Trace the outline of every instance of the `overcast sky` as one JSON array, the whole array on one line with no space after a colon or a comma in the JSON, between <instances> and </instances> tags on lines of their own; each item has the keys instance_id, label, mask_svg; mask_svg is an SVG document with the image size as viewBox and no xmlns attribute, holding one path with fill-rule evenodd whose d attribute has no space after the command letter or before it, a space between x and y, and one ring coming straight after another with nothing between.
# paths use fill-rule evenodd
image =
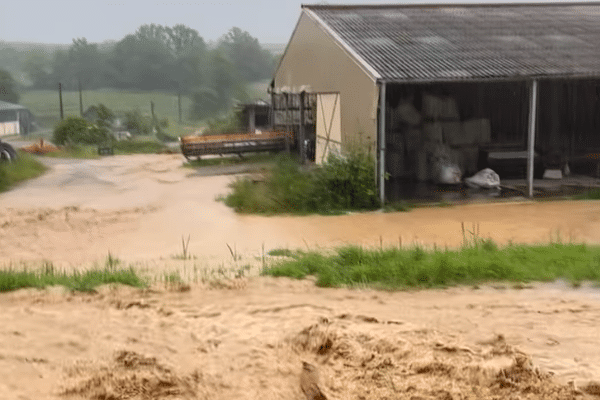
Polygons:
<instances>
[{"instance_id":1,"label":"overcast sky","mask_svg":"<svg viewBox=\"0 0 600 400\"><path fill-rule=\"evenodd\" d=\"M311 1L283 0L178 1L126 0L116 1L98 0L0 0L0 40L45 43L66 44L71 43L73 38L84 37L90 42L102 42L108 40L118 40L135 31L140 25L154 23L170 26L183 24L197 30L206 41L216 40L234 26L247 31L262 43L287 43L300 14L302 3L311 4L317 3L338 4L396 4L401 1L379 0ZM445 0L408 0L403 3L443 3ZM489 2L501 2L507 0L459 0L458 3Z\"/></svg>"}]
</instances>

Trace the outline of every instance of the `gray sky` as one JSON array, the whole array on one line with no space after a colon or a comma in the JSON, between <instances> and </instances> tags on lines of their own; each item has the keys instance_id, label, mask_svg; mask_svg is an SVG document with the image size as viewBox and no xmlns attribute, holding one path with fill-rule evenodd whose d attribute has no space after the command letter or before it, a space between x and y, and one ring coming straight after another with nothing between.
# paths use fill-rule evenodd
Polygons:
<instances>
[{"instance_id":1,"label":"gray sky","mask_svg":"<svg viewBox=\"0 0 600 400\"><path fill-rule=\"evenodd\" d=\"M171 26L181 23L197 30L206 41L216 40L234 26L247 31L262 43L287 43L299 16L301 4L327 3L332 4L396 4L401 1L379 0L312 1L286 0L251 0L207 1L165 1L123 0L119 1L93 0L0 0L0 41L15 41L66 44L71 43L73 38L84 37L90 42L102 42L108 40L119 40L127 34L132 33L142 24L154 23ZM403 3L442 3L448 1L440 0L408 0ZM458 3L489 2L503 2L503 0L459 0Z\"/></svg>"}]
</instances>

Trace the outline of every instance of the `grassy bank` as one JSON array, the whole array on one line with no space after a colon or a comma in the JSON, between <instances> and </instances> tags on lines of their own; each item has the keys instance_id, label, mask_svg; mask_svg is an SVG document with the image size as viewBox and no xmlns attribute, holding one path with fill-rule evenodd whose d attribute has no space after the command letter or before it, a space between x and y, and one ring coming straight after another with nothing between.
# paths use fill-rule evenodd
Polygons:
<instances>
[{"instance_id":1,"label":"grassy bank","mask_svg":"<svg viewBox=\"0 0 600 400\"><path fill-rule=\"evenodd\" d=\"M26 153L19 152L19 157L15 162L9 163L0 163L0 193L8 190L15 185L19 183L42 175L47 169L47 168L32 156Z\"/></svg>"},{"instance_id":2,"label":"grassy bank","mask_svg":"<svg viewBox=\"0 0 600 400\"><path fill-rule=\"evenodd\" d=\"M70 290L79 291L92 291L99 285L114 283L118 283L135 287L147 287L146 283L132 268L126 269L118 269L108 266L104 268L98 268L80 272L75 271L68 273L58 271L50 264L43 268L35 270L21 269L14 269L0 270L0 292L11 291L26 288L44 288L50 286L60 285Z\"/></svg>"},{"instance_id":3,"label":"grassy bank","mask_svg":"<svg viewBox=\"0 0 600 400\"><path fill-rule=\"evenodd\" d=\"M284 259L264 270L264 275L293 277L299 279L311 275L317 276L317 285L322 287L359 286L368 286L387 289L400 289L442 287L463 284L473 285L489 282L518 282L566 280L576 286L583 281L600 282L600 246L555 243L546 245L511 245L501 248L489 239L465 246L457 250L426 250L421 247L405 248L392 248L375 250L354 246L348 246L339 248L329 255L318 252L294 252Z\"/></svg>"}]
</instances>

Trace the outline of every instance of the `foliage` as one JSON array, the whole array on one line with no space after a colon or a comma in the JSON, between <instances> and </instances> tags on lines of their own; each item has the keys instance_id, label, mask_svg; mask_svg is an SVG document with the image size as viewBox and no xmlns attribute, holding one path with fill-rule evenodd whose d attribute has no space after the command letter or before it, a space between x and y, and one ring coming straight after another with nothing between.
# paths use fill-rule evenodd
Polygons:
<instances>
[{"instance_id":1,"label":"foliage","mask_svg":"<svg viewBox=\"0 0 600 400\"><path fill-rule=\"evenodd\" d=\"M254 213L321 213L328 214L355 209L372 209L378 206L375 177L374 163L371 157L357 151L344 156L331 155L326 163L312 170L304 169L291 157L280 157L264 182L255 183L246 178L239 179L232 184L232 191L225 199L225 203L239 212Z\"/></svg>"},{"instance_id":2,"label":"foliage","mask_svg":"<svg viewBox=\"0 0 600 400\"><path fill-rule=\"evenodd\" d=\"M99 158L97 146L86 145L70 143L63 146L57 151L50 152L45 154L44 157L61 158L89 159L94 159Z\"/></svg>"},{"instance_id":3,"label":"foliage","mask_svg":"<svg viewBox=\"0 0 600 400\"><path fill-rule=\"evenodd\" d=\"M27 153L19 152L19 155L16 161L9 163L5 162L0 164L0 193L8 190L15 185L26 180L34 178L44 173L47 168L33 157Z\"/></svg>"},{"instance_id":4,"label":"foliage","mask_svg":"<svg viewBox=\"0 0 600 400\"><path fill-rule=\"evenodd\" d=\"M148 135L152 133L153 125L153 121L151 117L142 115L138 108L136 110L125 112L124 125L130 132L141 135Z\"/></svg>"},{"instance_id":5,"label":"foliage","mask_svg":"<svg viewBox=\"0 0 600 400\"><path fill-rule=\"evenodd\" d=\"M83 144L96 145L105 143L111 140L111 136L107 128L96 124L92 124L80 117L71 116L66 118L57 125L53 132L53 142L58 145L73 144Z\"/></svg>"},{"instance_id":6,"label":"foliage","mask_svg":"<svg viewBox=\"0 0 600 400\"><path fill-rule=\"evenodd\" d=\"M239 28L233 27L220 40L219 46L243 79L249 82L257 81L271 77L275 67L275 58L271 56L269 52L262 48L258 40L245 31L243 31Z\"/></svg>"},{"instance_id":7,"label":"foliage","mask_svg":"<svg viewBox=\"0 0 600 400\"><path fill-rule=\"evenodd\" d=\"M333 152L329 154L327 162L318 170L317 179L324 194L323 200L328 202L330 208L353 209L371 209L375 208L379 205L378 201L374 167L375 163L373 158L365 152L358 150L352 150L346 155L340 155Z\"/></svg>"},{"instance_id":8,"label":"foliage","mask_svg":"<svg viewBox=\"0 0 600 400\"><path fill-rule=\"evenodd\" d=\"M18 103L20 98L20 97L16 90L16 83L11 75L8 71L0 69L0 101L3 101L13 103Z\"/></svg>"},{"instance_id":9,"label":"foliage","mask_svg":"<svg viewBox=\"0 0 600 400\"><path fill-rule=\"evenodd\" d=\"M99 125L107 127L111 124L115 117L114 113L107 107L101 103L99 104L90 106L87 111L95 114L96 117L94 122L95 122Z\"/></svg>"},{"instance_id":10,"label":"foliage","mask_svg":"<svg viewBox=\"0 0 600 400\"><path fill-rule=\"evenodd\" d=\"M575 199L586 200L600 200L600 189L591 189L584 193L576 196L575 195Z\"/></svg>"},{"instance_id":11,"label":"foliage","mask_svg":"<svg viewBox=\"0 0 600 400\"><path fill-rule=\"evenodd\" d=\"M203 133L203 135L213 135L240 132L243 127L243 122L240 114L232 111L225 115L221 117L210 119L208 121L208 125L207 129Z\"/></svg>"},{"instance_id":12,"label":"foliage","mask_svg":"<svg viewBox=\"0 0 600 400\"><path fill-rule=\"evenodd\" d=\"M317 285L331 287L365 285L395 289L436 287L463 284L476 284L487 282L506 281L510 282L551 281L562 278L577 284L585 280L600 282L600 247L575 244L563 244L557 243L533 246L521 245L511 245L501 249L491 241L486 241L481 245L467 245L458 250L428 251L420 247L371 250L355 246L339 247L332 256L313 252L295 254L293 259L282 260L263 272L268 275L279 276L287 276L300 279L308 275L317 275Z\"/></svg>"},{"instance_id":13,"label":"foliage","mask_svg":"<svg viewBox=\"0 0 600 400\"><path fill-rule=\"evenodd\" d=\"M17 269L0 270L0 292L10 291L28 287L39 288L43 288L49 286L60 285L74 291L93 291L95 287L104 284L119 283L136 287L143 287L147 286L146 282L131 268L127 269L116 269L113 264L107 261L106 267L102 269L98 268L89 270L82 272L76 271L69 273L57 271L52 264L47 264L39 270Z\"/></svg>"},{"instance_id":14,"label":"foliage","mask_svg":"<svg viewBox=\"0 0 600 400\"><path fill-rule=\"evenodd\" d=\"M238 86L237 81L252 81L270 78L274 65L274 57L260 45L257 39L237 28L233 28L211 49L196 30L180 23L171 27L157 24L145 24L115 43L107 44L90 43L86 38L74 38L69 47L50 46L20 53L16 48L0 46L0 67L10 68L11 72L22 70L33 89L55 89L58 82L62 82L64 90L77 90L79 83L87 90L110 87L124 89L151 90L166 90L176 93L190 94L203 87L218 89L223 85L214 79L234 80ZM229 86L223 86L223 94L229 92Z\"/></svg>"}]
</instances>

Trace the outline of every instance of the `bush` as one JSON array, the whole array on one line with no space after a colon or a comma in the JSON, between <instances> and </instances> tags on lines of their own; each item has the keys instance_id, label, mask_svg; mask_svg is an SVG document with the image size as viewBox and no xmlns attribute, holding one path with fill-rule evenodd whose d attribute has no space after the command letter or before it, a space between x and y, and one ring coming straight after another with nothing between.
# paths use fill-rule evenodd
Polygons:
<instances>
[{"instance_id":1,"label":"bush","mask_svg":"<svg viewBox=\"0 0 600 400\"><path fill-rule=\"evenodd\" d=\"M83 118L71 116L60 122L55 128L53 134L53 142L58 145L73 144L83 144L96 145L105 143L110 140L110 133L106 127L90 123Z\"/></svg>"},{"instance_id":2,"label":"bush","mask_svg":"<svg viewBox=\"0 0 600 400\"><path fill-rule=\"evenodd\" d=\"M264 182L255 183L247 179L239 179L232 184L232 192L225 199L225 203L239 212L256 213L323 213L327 214L336 213L344 210L373 209L378 207L374 162L371 157L359 152L352 152L346 156L331 155L326 163L312 170L301 168L297 161L289 157L280 157Z\"/></svg>"},{"instance_id":3,"label":"bush","mask_svg":"<svg viewBox=\"0 0 600 400\"><path fill-rule=\"evenodd\" d=\"M316 172L317 187L324 197L318 200L326 201L331 209L373 209L378 207L379 203L375 177L374 160L372 156L360 151L352 151L344 156L330 153L327 162Z\"/></svg>"},{"instance_id":4,"label":"bush","mask_svg":"<svg viewBox=\"0 0 600 400\"><path fill-rule=\"evenodd\" d=\"M152 133L153 123L152 118L148 116L143 116L139 110L133 110L135 111L125 112L124 124L128 131L140 135L148 135Z\"/></svg>"}]
</instances>

